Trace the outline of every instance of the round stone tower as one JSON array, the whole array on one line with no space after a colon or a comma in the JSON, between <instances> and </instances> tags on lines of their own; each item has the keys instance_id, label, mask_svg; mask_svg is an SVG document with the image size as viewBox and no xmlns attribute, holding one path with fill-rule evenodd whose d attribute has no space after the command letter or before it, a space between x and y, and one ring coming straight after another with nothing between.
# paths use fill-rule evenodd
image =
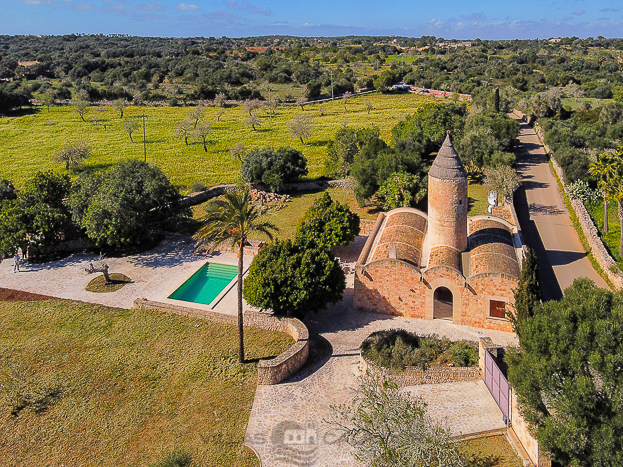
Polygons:
<instances>
[{"instance_id":1,"label":"round stone tower","mask_svg":"<svg viewBox=\"0 0 623 467\"><path fill-rule=\"evenodd\" d=\"M449 246L464 252L467 248L467 218L468 204L467 189L468 183L466 171L452 144L449 133L433 163L428 175L428 232L430 249L440 246Z\"/></svg>"}]
</instances>

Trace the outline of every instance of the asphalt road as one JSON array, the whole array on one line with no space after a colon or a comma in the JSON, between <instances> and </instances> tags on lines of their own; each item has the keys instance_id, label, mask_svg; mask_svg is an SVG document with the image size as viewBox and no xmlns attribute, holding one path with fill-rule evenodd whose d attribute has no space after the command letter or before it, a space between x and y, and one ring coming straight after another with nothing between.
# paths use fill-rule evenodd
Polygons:
<instances>
[{"instance_id":1,"label":"asphalt road","mask_svg":"<svg viewBox=\"0 0 623 467\"><path fill-rule=\"evenodd\" d=\"M531 127L512 114L509 115L521 123L521 131L515 152L517 160L517 168L523 184L515 196L515 204L525 242L535 250L541 272L543 295L544 300L556 300L562 298L563 292L576 278L587 277L600 287L609 288L593 267L571 221L555 177L549 165L545 151L537 135Z\"/></svg>"}]
</instances>

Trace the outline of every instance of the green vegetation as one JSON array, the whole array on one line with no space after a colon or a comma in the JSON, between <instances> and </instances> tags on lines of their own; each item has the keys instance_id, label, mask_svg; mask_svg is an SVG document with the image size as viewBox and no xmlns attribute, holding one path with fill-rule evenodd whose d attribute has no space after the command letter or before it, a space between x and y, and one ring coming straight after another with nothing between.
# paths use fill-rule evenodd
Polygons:
<instances>
[{"instance_id":1,"label":"green vegetation","mask_svg":"<svg viewBox=\"0 0 623 467\"><path fill-rule=\"evenodd\" d=\"M74 184L69 201L73 221L85 231L86 235L96 246L129 247L153 243L160 233L162 228L174 228L190 214L190 210L180 205L181 195L157 166L138 160L120 161L106 173L83 174Z\"/></svg>"},{"instance_id":2,"label":"green vegetation","mask_svg":"<svg viewBox=\"0 0 623 467\"><path fill-rule=\"evenodd\" d=\"M289 147L281 147L276 150L269 147L259 149L254 149L250 151L245 155L241 167L241 173L243 180L249 183L261 183L268 186L273 191L278 191L284 183L289 183L308 174L307 161L301 152Z\"/></svg>"},{"instance_id":3,"label":"green vegetation","mask_svg":"<svg viewBox=\"0 0 623 467\"><path fill-rule=\"evenodd\" d=\"M265 310L271 310L277 314L297 317L301 319L310 313L326 309L327 304L340 302L346 287L345 275L339 263L327 248L311 240L296 241L288 240L278 240L263 247L255 257L249 269L248 275L244 282L244 298L250 305Z\"/></svg>"},{"instance_id":4,"label":"green vegetation","mask_svg":"<svg viewBox=\"0 0 623 467\"><path fill-rule=\"evenodd\" d=\"M193 141L187 146L175 136L177 124L185 118L191 109L178 107L126 107L124 119L120 119L118 109L96 106L87 117L87 123L83 123L72 111L72 107L51 107L50 112L0 119L0 145L3 149L3 163L0 169L0 179L10 179L19 189L37 170L60 169L64 166L54 161L55 154L68 142L84 141L91 149L92 154L80 170L90 172L109 167L119 161L143 157L142 129L134 133L132 142L123 127L125 119L134 119L145 113L147 138L147 160L161 168L174 184L187 192L194 181L202 181L207 186L240 180L240 160L230 158L229 149L241 141L248 150L267 146L278 147L287 144L302 152L308 161L309 176L313 179L324 174L326 144L346 121L353 127L376 125L382 138L389 140L392 128L400 119L431 98L414 95L386 95L374 94L365 98L373 103L375 109L368 115L364 100L352 97L346 111L339 101L307 105L304 110L313 115L314 133L304 144L290 135L287 125L290 119L301 112L299 106L280 106L276 113L260 112L261 125L256 132L244 126L245 113L242 106L224 108L225 112L218 122L216 115L221 107L207 107L203 120L214 122L207 138L207 154L201 141ZM320 107L325 107L324 116L319 111Z\"/></svg>"},{"instance_id":5,"label":"green vegetation","mask_svg":"<svg viewBox=\"0 0 623 467\"><path fill-rule=\"evenodd\" d=\"M615 205L609 204L608 221L608 233L604 234L604 204L599 204L587 205L586 207L588 212L599 231L600 237L609 253L616 262L619 268L623 270L623 258L620 254L619 250L621 234L620 227L620 221L616 207L616 203L612 203Z\"/></svg>"},{"instance_id":6,"label":"green vegetation","mask_svg":"<svg viewBox=\"0 0 623 467\"><path fill-rule=\"evenodd\" d=\"M517 321L520 348L510 350L505 360L508 364L508 377L518 396L519 406L523 416L533 427L535 436L543 449L552 453L552 459L562 465L592 466L597 465L621 465L623 461L623 440L618 433L623 429L623 420L620 416L620 406L623 378L620 369L623 363L623 292L615 293L596 287L590 280L583 278L574 280L573 285L565 290L563 300L546 302L534 308L534 316Z\"/></svg>"},{"instance_id":7,"label":"green vegetation","mask_svg":"<svg viewBox=\"0 0 623 467\"><path fill-rule=\"evenodd\" d=\"M488 192L487 188L480 184L470 182L468 186L468 200L469 206L468 215L471 216L484 215L488 215L488 206L489 206L487 198L488 196Z\"/></svg>"},{"instance_id":8,"label":"green vegetation","mask_svg":"<svg viewBox=\"0 0 623 467\"><path fill-rule=\"evenodd\" d=\"M531 248L528 248L524 256L521 273L517 287L514 291L514 310L507 310L506 315L513 325L514 332L519 335L520 327L519 323L533 317L542 300L541 285L539 270L535 253Z\"/></svg>"},{"instance_id":9,"label":"green vegetation","mask_svg":"<svg viewBox=\"0 0 623 467\"><path fill-rule=\"evenodd\" d=\"M109 275L111 281L107 282L103 275L97 277L90 281L86 288L87 292L103 293L114 292L120 290L125 285L132 280L123 274L119 273L113 273Z\"/></svg>"},{"instance_id":10,"label":"green vegetation","mask_svg":"<svg viewBox=\"0 0 623 467\"><path fill-rule=\"evenodd\" d=\"M21 391L27 393L48 393L49 397L36 408L26 407L13 417L2 393L0 412L0 450L5 464L29 466L95 463L106 465L153 465L177 449L189 452L195 465L257 466L257 458L241 445L257 385L257 363L237 364L235 327L150 310L124 310L72 301L50 300L32 302L0 302L0 376L4 392L16 387L7 384L7 376L20 374ZM293 344L292 338L284 334L249 328L245 333L248 358L252 361L277 355Z\"/></svg>"},{"instance_id":11,"label":"green vegetation","mask_svg":"<svg viewBox=\"0 0 623 467\"><path fill-rule=\"evenodd\" d=\"M415 367L426 369L431 366L445 366L449 364L458 367L466 367L478 365L478 349L476 343L467 341L453 342L435 335L420 336L403 330L386 330L374 332L363 341L360 347L363 356L367 359L377 363L381 366L402 372L406 367Z\"/></svg>"},{"instance_id":12,"label":"green vegetation","mask_svg":"<svg viewBox=\"0 0 623 467\"><path fill-rule=\"evenodd\" d=\"M346 203L343 204L333 200L326 191L307 211L297 228L295 241L303 243L311 241L316 243L320 246L328 248L339 245L346 245L353 241L359 234L360 230L360 220L358 216L351 211Z\"/></svg>"}]
</instances>

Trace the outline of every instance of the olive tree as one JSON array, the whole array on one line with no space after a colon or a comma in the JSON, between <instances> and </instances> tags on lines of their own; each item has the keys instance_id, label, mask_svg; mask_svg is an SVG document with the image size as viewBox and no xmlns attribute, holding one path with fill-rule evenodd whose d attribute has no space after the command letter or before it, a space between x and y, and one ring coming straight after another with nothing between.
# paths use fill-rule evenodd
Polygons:
<instances>
[{"instance_id":1,"label":"olive tree","mask_svg":"<svg viewBox=\"0 0 623 467\"><path fill-rule=\"evenodd\" d=\"M307 114L298 114L291 119L288 123L288 128L292 136L299 139L303 145L304 143L304 139L311 137L313 129L313 120L311 115Z\"/></svg>"},{"instance_id":2,"label":"olive tree","mask_svg":"<svg viewBox=\"0 0 623 467\"><path fill-rule=\"evenodd\" d=\"M65 163L66 170L77 167L86 159L91 155L91 150L88 144L83 139L74 143L69 143L63 146L55 155L55 160Z\"/></svg>"}]
</instances>

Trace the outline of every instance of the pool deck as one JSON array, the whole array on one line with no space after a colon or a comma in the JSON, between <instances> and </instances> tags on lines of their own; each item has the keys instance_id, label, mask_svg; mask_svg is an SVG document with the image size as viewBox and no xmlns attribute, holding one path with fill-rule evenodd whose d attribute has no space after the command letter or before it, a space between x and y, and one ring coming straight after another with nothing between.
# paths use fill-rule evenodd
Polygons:
<instances>
[{"instance_id":1,"label":"pool deck","mask_svg":"<svg viewBox=\"0 0 623 467\"><path fill-rule=\"evenodd\" d=\"M6 259L0 262L0 287L40 294L58 298L77 300L128 309L132 308L135 299L142 298L150 300L163 301L206 262L237 265L238 258L235 254L217 252L211 257L193 255L194 242L190 237L179 235L170 235L155 248L145 253L124 257L106 258L111 273L122 273L133 281L114 293L92 293L85 290L88 283L96 276L86 273L85 269L91 260L96 260L97 256L91 253L75 253L63 259L46 263L23 265L20 273L13 273L13 259ZM214 309L204 305L192 304L194 308L211 310L226 314L236 314L236 293L227 293ZM253 257L245 254L244 262L245 270L249 267ZM188 302L174 301L175 303L188 305Z\"/></svg>"}]
</instances>

